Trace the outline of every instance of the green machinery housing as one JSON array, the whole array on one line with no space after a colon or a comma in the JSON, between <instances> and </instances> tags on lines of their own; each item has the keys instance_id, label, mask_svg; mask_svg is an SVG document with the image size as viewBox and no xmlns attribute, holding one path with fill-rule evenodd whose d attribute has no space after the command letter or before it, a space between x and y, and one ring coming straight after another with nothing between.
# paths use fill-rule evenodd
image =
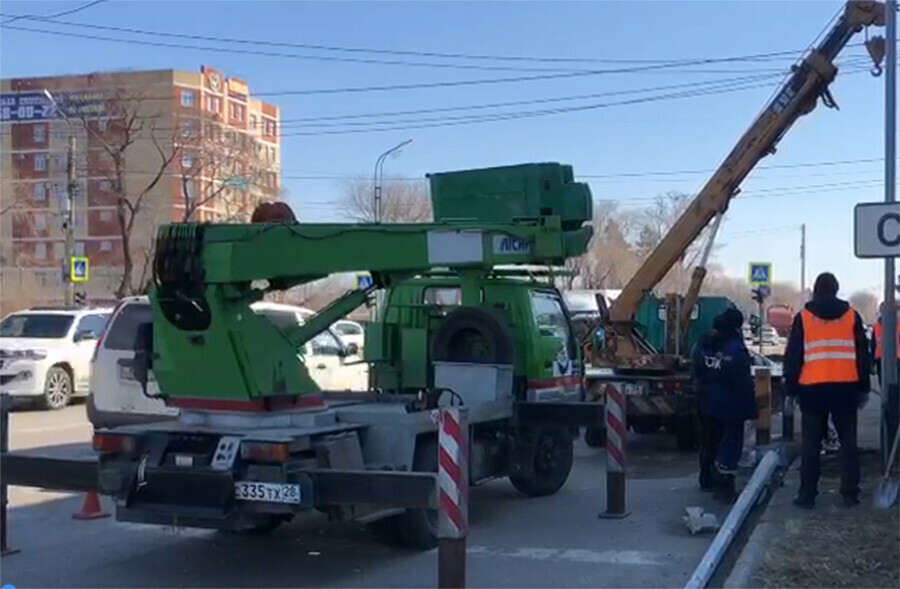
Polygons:
<instances>
[{"instance_id":1,"label":"green machinery housing","mask_svg":"<svg viewBox=\"0 0 900 589\"><path fill-rule=\"evenodd\" d=\"M461 286L461 306L480 306L480 282L498 266L523 265L555 266L584 253L591 237L592 199L588 185L574 181L572 167L556 163L531 164L429 174L434 222L426 224L313 224L289 222L238 224L171 223L159 229L154 264L154 287L150 295L154 316L152 331L139 338L137 370L152 368L162 396L176 406L187 400L256 401L280 397L294 398L319 391L297 354L302 345L337 320L367 302L377 289L393 287L430 271L455 274ZM249 308L268 292L309 283L335 273L369 271L373 280L371 288L349 291L303 324L283 331ZM415 356L411 358L393 358L398 362L426 362L426 352L419 346L390 347L396 336L389 323L375 325L376 340L386 344L373 352ZM370 369L376 373L389 368L376 361Z\"/></svg>"}]
</instances>

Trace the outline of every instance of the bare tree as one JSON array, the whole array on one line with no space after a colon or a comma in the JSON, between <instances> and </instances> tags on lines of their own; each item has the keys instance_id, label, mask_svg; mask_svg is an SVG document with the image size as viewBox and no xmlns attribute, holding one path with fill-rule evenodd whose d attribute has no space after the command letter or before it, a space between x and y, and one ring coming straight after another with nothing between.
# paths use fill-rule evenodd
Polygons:
<instances>
[{"instance_id":1,"label":"bare tree","mask_svg":"<svg viewBox=\"0 0 900 589\"><path fill-rule=\"evenodd\" d=\"M141 291L141 286L136 286L134 278L135 256L134 230L145 206L145 199L160 183L179 154L180 147L175 138L176 130L163 128L163 115L142 90L135 88L119 88L113 90L112 95L106 102L107 113L102 125L95 120L81 119L84 125L100 145L104 156L91 167L108 180L115 205L116 219L122 250L122 275L115 294L117 298ZM150 142L155 158L141 158L141 165L146 167L138 180L136 174L131 174L127 164L128 157L145 142Z\"/></svg>"},{"instance_id":2,"label":"bare tree","mask_svg":"<svg viewBox=\"0 0 900 589\"><path fill-rule=\"evenodd\" d=\"M181 149L181 157L177 166L180 175L184 222L196 220L196 213L205 208L216 209L218 220L247 220L257 199L251 197L251 193L266 191L274 193L277 182L277 172L274 159L266 148L262 146L250 135L225 128L215 121L204 121L202 128L195 118L182 122L178 139Z\"/></svg>"},{"instance_id":3,"label":"bare tree","mask_svg":"<svg viewBox=\"0 0 900 589\"><path fill-rule=\"evenodd\" d=\"M431 203L426 183L399 179L390 179L383 182L382 193L381 220L385 223L423 223L432 221ZM360 222L371 222L375 221L374 188L371 180L358 179L347 184L345 191L345 196L342 206L344 213L353 220Z\"/></svg>"},{"instance_id":4,"label":"bare tree","mask_svg":"<svg viewBox=\"0 0 900 589\"><path fill-rule=\"evenodd\" d=\"M872 293L864 291L859 291L852 294L849 299L851 305L860 315L866 323L872 324L876 321L878 316L879 302L877 297Z\"/></svg>"}]
</instances>

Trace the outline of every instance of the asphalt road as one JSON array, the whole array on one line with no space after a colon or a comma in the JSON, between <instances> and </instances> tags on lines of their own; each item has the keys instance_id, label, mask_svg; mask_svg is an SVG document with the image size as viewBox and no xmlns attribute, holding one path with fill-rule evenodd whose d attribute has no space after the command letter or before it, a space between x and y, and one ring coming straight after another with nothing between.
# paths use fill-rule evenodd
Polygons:
<instances>
[{"instance_id":1,"label":"asphalt road","mask_svg":"<svg viewBox=\"0 0 900 589\"><path fill-rule=\"evenodd\" d=\"M319 514L301 517L267 537L244 537L224 533L117 523L113 517L81 522L70 517L81 505L82 496L11 488L10 544L22 552L2 559L0 582L18 587L419 587L436 585L437 551L418 553L383 547L360 525L329 523ZM682 587L711 541L711 535L690 536L680 520L686 506L702 506L722 517L724 510L695 488L694 455L677 454L670 436L632 436L627 497L629 517L619 520L598 519L605 507L604 452L577 444L575 468L566 486L555 496L536 499L523 498L505 481L492 482L473 491L470 511L471 531L468 541L468 584L472 587ZM11 418L11 445L14 450L51 446L54 452L85 452L91 431L81 405L58 412L15 412ZM111 500L103 498L103 508L112 510Z\"/></svg>"}]
</instances>

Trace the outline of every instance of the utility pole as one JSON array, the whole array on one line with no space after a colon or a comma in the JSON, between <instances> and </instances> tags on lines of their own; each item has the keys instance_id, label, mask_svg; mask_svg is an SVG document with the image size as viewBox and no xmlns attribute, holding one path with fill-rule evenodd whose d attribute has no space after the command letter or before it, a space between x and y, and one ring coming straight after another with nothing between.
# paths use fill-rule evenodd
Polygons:
<instances>
[{"instance_id":1,"label":"utility pole","mask_svg":"<svg viewBox=\"0 0 900 589\"><path fill-rule=\"evenodd\" d=\"M896 433L900 408L900 386L898 380L897 335L897 315L895 285L895 259L887 256L884 263L884 313L882 317L882 399L884 403L882 417L883 422L882 453L885 457ZM886 106L885 123L885 202L890 203L896 202L896 132L897 0L888 0L885 5L886 15L886 79L885 102Z\"/></svg>"},{"instance_id":2,"label":"utility pole","mask_svg":"<svg viewBox=\"0 0 900 589\"><path fill-rule=\"evenodd\" d=\"M76 168L75 159L76 139L72 122L59 105L52 94L48 89L44 89L43 94L50 102L56 112L63 118L69 128L67 155L67 194L65 210L63 214L63 229L65 233L64 244L64 258L62 262L62 276L65 306L72 306L74 302L74 285L71 274L72 266L72 258L74 254L74 234L75 224L74 201L78 187L76 177Z\"/></svg>"},{"instance_id":3,"label":"utility pole","mask_svg":"<svg viewBox=\"0 0 900 589\"><path fill-rule=\"evenodd\" d=\"M800 279L801 295L801 305L806 303L806 226L805 223L801 225L801 238L800 251L801 273Z\"/></svg>"},{"instance_id":4,"label":"utility pole","mask_svg":"<svg viewBox=\"0 0 900 589\"><path fill-rule=\"evenodd\" d=\"M74 230L75 220L74 205L75 197L78 187L76 179L75 153L76 139L70 128L68 140L67 161L67 195L64 225L65 234L64 257L64 267L63 274L65 291L64 300L66 306L73 306L74 296L74 285L71 274L72 264L72 258L74 254Z\"/></svg>"}]
</instances>

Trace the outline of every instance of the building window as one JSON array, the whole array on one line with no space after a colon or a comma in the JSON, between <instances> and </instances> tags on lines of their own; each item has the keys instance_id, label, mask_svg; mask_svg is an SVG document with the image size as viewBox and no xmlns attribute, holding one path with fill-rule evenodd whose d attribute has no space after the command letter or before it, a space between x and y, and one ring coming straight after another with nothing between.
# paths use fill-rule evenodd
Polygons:
<instances>
[{"instance_id":1,"label":"building window","mask_svg":"<svg viewBox=\"0 0 900 589\"><path fill-rule=\"evenodd\" d=\"M194 159L192 155L188 154L183 154L181 160L181 165L183 170L189 170L193 167L194 163Z\"/></svg>"},{"instance_id":2,"label":"building window","mask_svg":"<svg viewBox=\"0 0 900 589\"><path fill-rule=\"evenodd\" d=\"M189 138L196 137L198 127L196 121L188 120L181 123L183 137Z\"/></svg>"},{"instance_id":3,"label":"building window","mask_svg":"<svg viewBox=\"0 0 900 589\"><path fill-rule=\"evenodd\" d=\"M35 230L42 232L47 230L47 220L46 215L42 213L34 214L34 224Z\"/></svg>"},{"instance_id":4,"label":"building window","mask_svg":"<svg viewBox=\"0 0 900 589\"><path fill-rule=\"evenodd\" d=\"M194 91L188 90L181 90L181 106L188 108L194 108L195 104L196 95Z\"/></svg>"},{"instance_id":5,"label":"building window","mask_svg":"<svg viewBox=\"0 0 900 589\"><path fill-rule=\"evenodd\" d=\"M221 112L221 102L220 98L212 96L207 96L207 110L217 113Z\"/></svg>"},{"instance_id":6,"label":"building window","mask_svg":"<svg viewBox=\"0 0 900 589\"><path fill-rule=\"evenodd\" d=\"M76 212L74 218L75 216L75 229L83 229L87 227L87 212Z\"/></svg>"},{"instance_id":7,"label":"building window","mask_svg":"<svg viewBox=\"0 0 900 589\"><path fill-rule=\"evenodd\" d=\"M52 158L53 169L59 171L66 169L66 157L61 155L54 155Z\"/></svg>"},{"instance_id":8,"label":"building window","mask_svg":"<svg viewBox=\"0 0 900 589\"><path fill-rule=\"evenodd\" d=\"M54 259L60 260L64 258L65 248L65 244L61 242L55 242L53 246L54 254Z\"/></svg>"},{"instance_id":9,"label":"building window","mask_svg":"<svg viewBox=\"0 0 900 589\"><path fill-rule=\"evenodd\" d=\"M46 126L43 124L38 124L33 127L33 141L38 143L42 143L46 141Z\"/></svg>"},{"instance_id":10,"label":"building window","mask_svg":"<svg viewBox=\"0 0 900 589\"><path fill-rule=\"evenodd\" d=\"M111 187L111 184L109 180L101 180L99 184L99 190L105 192L110 191Z\"/></svg>"},{"instance_id":11,"label":"building window","mask_svg":"<svg viewBox=\"0 0 900 589\"><path fill-rule=\"evenodd\" d=\"M112 245L111 241L103 240L105 241L101 241L99 249L102 252L108 252L112 250Z\"/></svg>"},{"instance_id":12,"label":"building window","mask_svg":"<svg viewBox=\"0 0 900 589\"><path fill-rule=\"evenodd\" d=\"M84 256L85 254L85 246L84 242L76 242L75 245L75 255L78 256Z\"/></svg>"},{"instance_id":13,"label":"building window","mask_svg":"<svg viewBox=\"0 0 900 589\"><path fill-rule=\"evenodd\" d=\"M47 171L47 154L38 154L34 156L34 171Z\"/></svg>"},{"instance_id":14,"label":"building window","mask_svg":"<svg viewBox=\"0 0 900 589\"><path fill-rule=\"evenodd\" d=\"M112 212L109 210L103 210L102 212L101 210L99 217L102 222L108 222L112 220Z\"/></svg>"},{"instance_id":15,"label":"building window","mask_svg":"<svg viewBox=\"0 0 900 589\"><path fill-rule=\"evenodd\" d=\"M183 195L187 203L191 203L195 200L195 189L194 182L190 181L182 182L183 191Z\"/></svg>"},{"instance_id":16,"label":"building window","mask_svg":"<svg viewBox=\"0 0 900 589\"><path fill-rule=\"evenodd\" d=\"M46 184L42 183L36 183L33 190L34 200L39 201L45 201L47 196Z\"/></svg>"},{"instance_id":17,"label":"building window","mask_svg":"<svg viewBox=\"0 0 900 589\"><path fill-rule=\"evenodd\" d=\"M243 121L245 117L245 110L244 106L234 103L230 103L230 115L231 119L239 121Z\"/></svg>"},{"instance_id":18,"label":"building window","mask_svg":"<svg viewBox=\"0 0 900 589\"><path fill-rule=\"evenodd\" d=\"M42 242L35 243L35 258L41 260L46 259L47 255L47 247L46 243Z\"/></svg>"},{"instance_id":19,"label":"building window","mask_svg":"<svg viewBox=\"0 0 900 589\"><path fill-rule=\"evenodd\" d=\"M256 115L251 114L249 120L249 125L252 130L257 130L258 121Z\"/></svg>"},{"instance_id":20,"label":"building window","mask_svg":"<svg viewBox=\"0 0 900 589\"><path fill-rule=\"evenodd\" d=\"M53 134L55 139L64 139L67 137L68 129L67 124L64 122L54 125L53 130Z\"/></svg>"}]
</instances>

